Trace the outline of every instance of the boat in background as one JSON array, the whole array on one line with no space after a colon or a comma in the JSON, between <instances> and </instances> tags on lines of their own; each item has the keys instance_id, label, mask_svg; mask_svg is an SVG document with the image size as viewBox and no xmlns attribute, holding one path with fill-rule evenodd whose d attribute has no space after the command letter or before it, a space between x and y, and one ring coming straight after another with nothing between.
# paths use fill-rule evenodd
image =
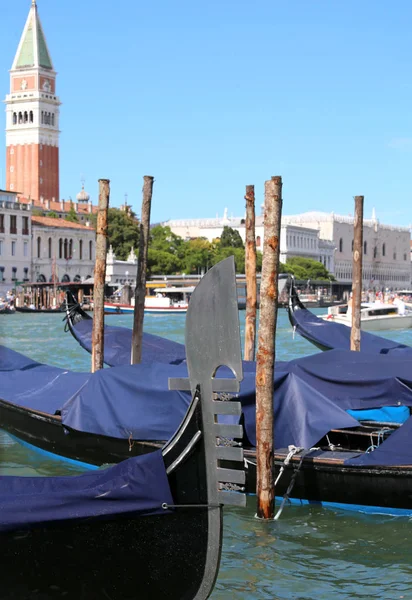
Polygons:
<instances>
[{"instance_id":1,"label":"boat in background","mask_svg":"<svg viewBox=\"0 0 412 600\"><path fill-rule=\"evenodd\" d=\"M322 351L333 350L350 350L350 344L351 328L344 324L337 322L333 319L323 319L306 308L301 302L293 281L289 282L289 299L287 307L289 320L291 325L296 332ZM412 347L400 343L377 335L361 329L361 353L365 352L375 354L388 354L392 352L409 352L412 358Z\"/></svg>"},{"instance_id":2,"label":"boat in background","mask_svg":"<svg viewBox=\"0 0 412 600\"><path fill-rule=\"evenodd\" d=\"M400 330L412 328L412 311L405 310L405 304L401 310L400 304L376 302L371 303L367 302L362 302L360 311L361 321L361 329L368 331ZM322 319L342 324L351 328L352 322L352 314L348 309L348 304L329 307L326 315L319 315Z\"/></svg>"},{"instance_id":3,"label":"boat in background","mask_svg":"<svg viewBox=\"0 0 412 600\"><path fill-rule=\"evenodd\" d=\"M192 286L182 287L178 286L154 288L152 294L145 297L144 312L158 314L186 314L189 304L190 298L196 287ZM104 302L104 310L106 314L132 314L134 311L134 303L130 304L125 304L114 302Z\"/></svg>"}]
</instances>

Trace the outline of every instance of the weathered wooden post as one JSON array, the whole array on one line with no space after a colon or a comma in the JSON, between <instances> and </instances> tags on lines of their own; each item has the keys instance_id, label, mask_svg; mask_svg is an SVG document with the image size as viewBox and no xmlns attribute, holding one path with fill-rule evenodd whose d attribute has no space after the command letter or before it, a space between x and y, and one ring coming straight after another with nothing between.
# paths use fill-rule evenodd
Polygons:
<instances>
[{"instance_id":1,"label":"weathered wooden post","mask_svg":"<svg viewBox=\"0 0 412 600\"><path fill-rule=\"evenodd\" d=\"M106 268L107 236L108 222L108 213L110 190L110 181L106 179L99 179L99 197L96 234L95 266L94 271L94 308L92 338L92 373L103 368L104 360L104 295Z\"/></svg>"},{"instance_id":2,"label":"weathered wooden post","mask_svg":"<svg viewBox=\"0 0 412 600\"><path fill-rule=\"evenodd\" d=\"M353 261L352 301L352 320L350 344L351 351L360 351L361 329L361 306L362 284L363 243L363 210L364 196L355 196L354 232Z\"/></svg>"},{"instance_id":3,"label":"weathered wooden post","mask_svg":"<svg viewBox=\"0 0 412 600\"><path fill-rule=\"evenodd\" d=\"M255 197L253 184L246 186L246 193L245 197L246 203L246 210L245 263L246 285L246 307L245 330L245 338L244 359L250 361L255 360L256 324L257 288L256 275L256 250L255 227Z\"/></svg>"},{"instance_id":4,"label":"weathered wooden post","mask_svg":"<svg viewBox=\"0 0 412 600\"><path fill-rule=\"evenodd\" d=\"M273 471L274 455L274 405L273 401L276 325L278 302L278 285L279 253L282 201L282 177L276 176L265 182L264 227L264 240L260 300L260 319L258 335L258 346L256 363L256 428L257 450L257 518L272 519L274 515L274 499L275 495Z\"/></svg>"},{"instance_id":5,"label":"weathered wooden post","mask_svg":"<svg viewBox=\"0 0 412 600\"><path fill-rule=\"evenodd\" d=\"M151 205L154 177L152 176L144 176L143 191L143 197L141 214L139 252L137 264L137 270L135 294L134 319L132 337L131 360L131 364L136 364L141 362L143 328L144 314L144 307L146 291L146 276L149 238Z\"/></svg>"}]
</instances>

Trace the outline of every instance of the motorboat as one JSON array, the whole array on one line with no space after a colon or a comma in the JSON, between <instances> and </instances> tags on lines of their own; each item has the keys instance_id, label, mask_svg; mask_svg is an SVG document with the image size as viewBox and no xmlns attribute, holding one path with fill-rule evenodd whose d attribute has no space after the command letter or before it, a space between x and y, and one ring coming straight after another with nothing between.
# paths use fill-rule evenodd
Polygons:
<instances>
[{"instance_id":1,"label":"motorboat","mask_svg":"<svg viewBox=\"0 0 412 600\"><path fill-rule=\"evenodd\" d=\"M407 329L412 327L412 311L407 310L404 303L401 300L399 303L365 302L361 303L361 308L360 312L361 318L361 329L368 331L375 331ZM352 313L347 304L340 305L329 307L326 315L320 315L322 319L331 321L351 327L352 323Z\"/></svg>"},{"instance_id":2,"label":"motorboat","mask_svg":"<svg viewBox=\"0 0 412 600\"><path fill-rule=\"evenodd\" d=\"M158 314L186 314L189 304L190 298L195 288L194 286L180 287L182 286L171 286L167 287L161 287L151 290L153 293L145 297L144 312ZM134 310L134 298L131 304L127 304L115 302L104 302L104 310L106 314L133 314Z\"/></svg>"}]
</instances>

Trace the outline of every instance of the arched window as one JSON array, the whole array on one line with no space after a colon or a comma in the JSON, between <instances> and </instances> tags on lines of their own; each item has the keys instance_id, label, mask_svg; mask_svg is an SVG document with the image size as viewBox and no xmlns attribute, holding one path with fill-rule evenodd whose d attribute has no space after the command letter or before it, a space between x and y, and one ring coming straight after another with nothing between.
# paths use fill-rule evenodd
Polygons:
<instances>
[{"instance_id":1,"label":"arched window","mask_svg":"<svg viewBox=\"0 0 412 600\"><path fill-rule=\"evenodd\" d=\"M54 126L55 122L55 116L53 112L51 116L52 122L52 126Z\"/></svg>"},{"instance_id":2,"label":"arched window","mask_svg":"<svg viewBox=\"0 0 412 600\"><path fill-rule=\"evenodd\" d=\"M23 120L23 116L22 112L19 112L18 120L19 124L22 124Z\"/></svg>"},{"instance_id":3,"label":"arched window","mask_svg":"<svg viewBox=\"0 0 412 600\"><path fill-rule=\"evenodd\" d=\"M52 238L49 237L48 242L48 258L52 258Z\"/></svg>"},{"instance_id":4,"label":"arched window","mask_svg":"<svg viewBox=\"0 0 412 600\"><path fill-rule=\"evenodd\" d=\"M68 241L66 238L64 241L64 259L67 259L68 257Z\"/></svg>"},{"instance_id":5,"label":"arched window","mask_svg":"<svg viewBox=\"0 0 412 600\"><path fill-rule=\"evenodd\" d=\"M74 282L79 282L81 281L81 277L80 275L76 275L74 278Z\"/></svg>"},{"instance_id":6,"label":"arched window","mask_svg":"<svg viewBox=\"0 0 412 600\"><path fill-rule=\"evenodd\" d=\"M396 248L394 248L393 255L393 259L396 260L397 256Z\"/></svg>"},{"instance_id":7,"label":"arched window","mask_svg":"<svg viewBox=\"0 0 412 600\"><path fill-rule=\"evenodd\" d=\"M33 123L34 121L33 111L30 111L29 115L29 119L30 123Z\"/></svg>"},{"instance_id":8,"label":"arched window","mask_svg":"<svg viewBox=\"0 0 412 600\"><path fill-rule=\"evenodd\" d=\"M377 257L377 247L374 247L373 258L376 259Z\"/></svg>"},{"instance_id":9,"label":"arched window","mask_svg":"<svg viewBox=\"0 0 412 600\"><path fill-rule=\"evenodd\" d=\"M37 278L37 282L43 282L45 283L47 281L45 276L43 274L39 274Z\"/></svg>"},{"instance_id":10,"label":"arched window","mask_svg":"<svg viewBox=\"0 0 412 600\"><path fill-rule=\"evenodd\" d=\"M82 260L83 256L83 240L80 240L79 243L79 260Z\"/></svg>"},{"instance_id":11,"label":"arched window","mask_svg":"<svg viewBox=\"0 0 412 600\"><path fill-rule=\"evenodd\" d=\"M256 247L260 247L261 245L261 238L262 237L258 236L256 238Z\"/></svg>"},{"instance_id":12,"label":"arched window","mask_svg":"<svg viewBox=\"0 0 412 600\"><path fill-rule=\"evenodd\" d=\"M91 241L89 241L89 260L93 260L93 242Z\"/></svg>"},{"instance_id":13,"label":"arched window","mask_svg":"<svg viewBox=\"0 0 412 600\"><path fill-rule=\"evenodd\" d=\"M383 243L382 248L382 256L385 256L386 252L386 247L385 243Z\"/></svg>"},{"instance_id":14,"label":"arched window","mask_svg":"<svg viewBox=\"0 0 412 600\"><path fill-rule=\"evenodd\" d=\"M16 125L17 123L17 113L14 112L13 115L13 125Z\"/></svg>"},{"instance_id":15,"label":"arched window","mask_svg":"<svg viewBox=\"0 0 412 600\"><path fill-rule=\"evenodd\" d=\"M37 240L37 257L40 258L41 256L41 237L38 237Z\"/></svg>"},{"instance_id":16,"label":"arched window","mask_svg":"<svg viewBox=\"0 0 412 600\"><path fill-rule=\"evenodd\" d=\"M343 238L340 238L339 243L339 252L342 253L343 251Z\"/></svg>"},{"instance_id":17,"label":"arched window","mask_svg":"<svg viewBox=\"0 0 412 600\"><path fill-rule=\"evenodd\" d=\"M368 242L364 241L364 254L367 255L367 243Z\"/></svg>"},{"instance_id":18,"label":"arched window","mask_svg":"<svg viewBox=\"0 0 412 600\"><path fill-rule=\"evenodd\" d=\"M26 110L24 113L24 123L27 123L28 121L28 113Z\"/></svg>"},{"instance_id":19,"label":"arched window","mask_svg":"<svg viewBox=\"0 0 412 600\"><path fill-rule=\"evenodd\" d=\"M41 124L44 124L44 111L41 111Z\"/></svg>"},{"instance_id":20,"label":"arched window","mask_svg":"<svg viewBox=\"0 0 412 600\"><path fill-rule=\"evenodd\" d=\"M61 237L59 240L59 258L62 259L63 257L63 241Z\"/></svg>"},{"instance_id":21,"label":"arched window","mask_svg":"<svg viewBox=\"0 0 412 600\"><path fill-rule=\"evenodd\" d=\"M354 250L354 241L352 238L351 249L353 253Z\"/></svg>"},{"instance_id":22,"label":"arched window","mask_svg":"<svg viewBox=\"0 0 412 600\"><path fill-rule=\"evenodd\" d=\"M70 239L69 244L69 253L68 258L70 258L70 260L73 256L73 241L74 240Z\"/></svg>"},{"instance_id":23,"label":"arched window","mask_svg":"<svg viewBox=\"0 0 412 600\"><path fill-rule=\"evenodd\" d=\"M70 278L68 274L65 274L62 278L62 283L66 282L70 282Z\"/></svg>"}]
</instances>

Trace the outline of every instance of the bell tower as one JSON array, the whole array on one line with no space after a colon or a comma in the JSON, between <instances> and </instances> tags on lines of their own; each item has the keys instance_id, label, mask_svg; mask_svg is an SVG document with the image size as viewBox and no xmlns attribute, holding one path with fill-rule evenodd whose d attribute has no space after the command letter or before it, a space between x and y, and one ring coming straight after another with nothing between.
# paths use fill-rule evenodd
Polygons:
<instances>
[{"instance_id":1,"label":"bell tower","mask_svg":"<svg viewBox=\"0 0 412 600\"><path fill-rule=\"evenodd\" d=\"M36 0L32 0L30 10L10 73L10 92L6 97L6 189L17 192L27 199L32 199L35 204L41 204L45 200L59 201L59 107L61 103L56 93L56 75L38 13Z\"/></svg>"}]
</instances>

